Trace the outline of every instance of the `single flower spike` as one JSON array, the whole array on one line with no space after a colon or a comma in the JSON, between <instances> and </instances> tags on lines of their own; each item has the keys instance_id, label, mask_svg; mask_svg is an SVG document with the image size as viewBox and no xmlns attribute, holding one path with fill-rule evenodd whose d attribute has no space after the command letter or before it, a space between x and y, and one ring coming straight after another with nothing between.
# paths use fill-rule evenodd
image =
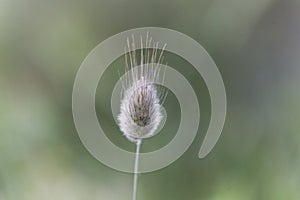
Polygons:
<instances>
[{"instance_id":1,"label":"single flower spike","mask_svg":"<svg viewBox=\"0 0 300 200\"><path fill-rule=\"evenodd\" d=\"M165 44L158 56L158 42L151 45L152 38L148 39L148 35L147 33L145 48L143 46L143 41L141 36L141 40L140 61L138 66L137 54L135 50L135 45L134 36L132 36L132 43L127 39L130 68L128 66L128 62L127 53L125 56L125 72L127 72L122 80L123 91L122 92L122 97L120 108L120 113L118 117L118 121L120 129L129 141L137 142L144 138L151 137L157 129L162 119L162 101L166 94L154 82L164 81L160 79L160 68L159 64L163 61L163 52L166 46Z\"/></svg>"}]
</instances>

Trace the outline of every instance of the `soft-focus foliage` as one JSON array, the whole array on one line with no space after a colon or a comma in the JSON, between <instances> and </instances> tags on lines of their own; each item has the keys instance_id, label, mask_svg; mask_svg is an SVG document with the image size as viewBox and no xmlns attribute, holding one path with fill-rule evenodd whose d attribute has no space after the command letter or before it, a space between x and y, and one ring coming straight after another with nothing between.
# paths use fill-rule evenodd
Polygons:
<instances>
[{"instance_id":1,"label":"soft-focus foliage","mask_svg":"<svg viewBox=\"0 0 300 200\"><path fill-rule=\"evenodd\" d=\"M205 84L189 63L175 55L166 53L167 63L177 69L188 78L195 89L200 100L201 116L200 130L193 144L183 156L173 164L160 171L141 175L139 183L138 199L190 200L209 199L215 200L266 199L278 200L287 199L294 200L299 199L300 167L300 95L299 91L300 81L300 0L187 0L167 0L135 1L116 0L82 1L0 0L0 200L67 200L130 199L131 193L132 175L118 172L106 167L92 157L81 143L75 129L72 117L71 100L73 82L77 71L82 61L92 48L111 35L135 27L156 26L174 29L189 35L203 45L214 59L222 74L227 91L228 103L228 114L223 133L213 152L202 161L196 157L205 133L210 115L210 105L209 96ZM123 69L124 60L120 58L113 63L100 81L97 93L97 107L98 115L109 137L113 142L126 149L133 150L135 146L124 139L111 115L108 96L119 76L117 71ZM169 116L162 133L150 139L142 145L142 152L159 148L172 139L178 127L179 119L179 105L174 95L170 92L164 104Z\"/></svg>"}]
</instances>

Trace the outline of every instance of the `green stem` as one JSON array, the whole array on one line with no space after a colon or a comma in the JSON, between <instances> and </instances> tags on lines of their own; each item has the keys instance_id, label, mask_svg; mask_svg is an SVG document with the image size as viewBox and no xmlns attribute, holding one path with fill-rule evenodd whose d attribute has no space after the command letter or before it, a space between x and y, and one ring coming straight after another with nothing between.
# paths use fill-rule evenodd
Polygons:
<instances>
[{"instance_id":1,"label":"green stem","mask_svg":"<svg viewBox=\"0 0 300 200\"><path fill-rule=\"evenodd\" d=\"M140 150L141 140L138 140L136 143L136 153L135 157L134 172L133 188L133 198L131 199L136 200L137 190L138 174L138 166L139 158Z\"/></svg>"}]
</instances>

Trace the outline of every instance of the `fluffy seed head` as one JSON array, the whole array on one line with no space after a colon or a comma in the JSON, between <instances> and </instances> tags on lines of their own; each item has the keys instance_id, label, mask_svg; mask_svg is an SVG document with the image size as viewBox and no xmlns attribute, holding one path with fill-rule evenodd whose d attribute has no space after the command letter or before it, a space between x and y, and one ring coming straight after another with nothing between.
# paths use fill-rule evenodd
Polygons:
<instances>
[{"instance_id":1,"label":"fluffy seed head","mask_svg":"<svg viewBox=\"0 0 300 200\"><path fill-rule=\"evenodd\" d=\"M126 73L123 79L121 79L123 88L120 107L120 113L118 117L118 121L120 129L123 133L130 141L135 142L148 137L152 136L162 120L162 116L161 109L162 111L161 101L165 95L154 82L159 81L160 77L160 70L159 63L161 63L163 59L162 55L163 49L158 57L158 43L151 44L151 37L148 41L148 33L147 35L145 47L143 49L143 41L141 36L140 65L138 65L137 54L135 48L134 36L132 36L132 45L127 39L130 68L129 70L126 54L125 69ZM165 44L163 48L165 48Z\"/></svg>"}]
</instances>

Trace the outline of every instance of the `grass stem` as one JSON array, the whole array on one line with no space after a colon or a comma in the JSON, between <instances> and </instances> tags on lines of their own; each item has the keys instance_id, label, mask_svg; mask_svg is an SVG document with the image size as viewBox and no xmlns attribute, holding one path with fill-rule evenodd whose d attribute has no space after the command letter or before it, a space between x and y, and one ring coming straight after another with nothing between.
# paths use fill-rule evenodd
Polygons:
<instances>
[{"instance_id":1,"label":"grass stem","mask_svg":"<svg viewBox=\"0 0 300 200\"><path fill-rule=\"evenodd\" d=\"M137 193L137 189L138 175L138 168L139 156L140 152L141 140L138 140L136 143L136 152L135 156L134 171L133 189L133 196L132 200L136 200Z\"/></svg>"}]
</instances>

